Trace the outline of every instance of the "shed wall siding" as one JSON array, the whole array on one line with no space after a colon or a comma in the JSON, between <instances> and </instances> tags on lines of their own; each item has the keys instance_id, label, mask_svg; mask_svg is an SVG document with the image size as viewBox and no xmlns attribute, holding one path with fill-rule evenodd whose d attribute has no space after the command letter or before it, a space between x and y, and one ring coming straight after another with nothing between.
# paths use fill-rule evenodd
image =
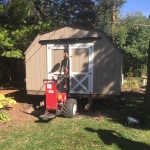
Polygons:
<instances>
[{"instance_id":1,"label":"shed wall siding","mask_svg":"<svg viewBox=\"0 0 150 150\"><path fill-rule=\"evenodd\" d=\"M42 35L37 36L37 37L28 49L25 54L26 62L26 89L29 91L39 91L43 84L42 81L43 79L47 78L48 71L47 70L47 49L46 45L43 45L39 44L39 41L42 40L60 39L67 38L74 38L93 37L97 37L101 36L101 39L100 39L96 41L88 40L88 43L93 42L94 42L94 50L93 83L93 94L116 95L120 94L121 78L121 70L122 56L120 52L116 49L115 48L105 36L100 32L90 30L86 30L75 28L69 27L65 27ZM81 66L77 64L84 58L86 60L87 57L81 55L80 56L78 59L78 57L74 58L75 62L74 65L73 70L81 72L85 69L83 65L81 69ZM81 40L82 41L78 41L78 43L87 43L87 41ZM62 52L63 51L59 50L58 51L54 51L54 53L61 51L61 54L56 55L58 56L61 55L62 57ZM59 57L54 59L59 61L60 63ZM45 91L45 87L43 87L41 91ZM72 41L71 40L70 44L74 42ZM78 60L80 58L82 56L82 59ZM53 59L52 58L53 63L55 63ZM76 53L74 49L73 51L75 53ZM68 44L66 43L61 43L64 44Z\"/></svg>"},{"instance_id":2,"label":"shed wall siding","mask_svg":"<svg viewBox=\"0 0 150 150\"><path fill-rule=\"evenodd\" d=\"M119 54L118 51L115 51L115 61L114 59L115 63L115 66L114 70L115 76L114 75L115 80L115 84L114 89L115 93L120 93L121 91L121 82L122 78L121 80L122 70L122 55Z\"/></svg>"},{"instance_id":3,"label":"shed wall siding","mask_svg":"<svg viewBox=\"0 0 150 150\"><path fill-rule=\"evenodd\" d=\"M33 48L32 46L32 50L29 51L26 55L26 89L29 90L34 90L39 91L43 84L42 80L46 78L47 78L47 66L46 49L46 45L41 46L40 44L36 44ZM45 89L45 87L44 87L40 90L44 91Z\"/></svg>"},{"instance_id":4,"label":"shed wall siding","mask_svg":"<svg viewBox=\"0 0 150 150\"><path fill-rule=\"evenodd\" d=\"M91 37L97 37L101 36L101 33L99 32L87 30L79 29L68 27L64 27L64 28L56 30L57 31L48 32L50 33L43 34L40 40L56 39L75 38Z\"/></svg>"},{"instance_id":5,"label":"shed wall siding","mask_svg":"<svg viewBox=\"0 0 150 150\"><path fill-rule=\"evenodd\" d=\"M121 56L120 52L116 49L109 43L108 39L103 36L102 39L96 41L94 47L95 50L94 55L94 76L93 80L94 94L99 94L116 95L120 94L120 90L121 64Z\"/></svg>"}]
</instances>

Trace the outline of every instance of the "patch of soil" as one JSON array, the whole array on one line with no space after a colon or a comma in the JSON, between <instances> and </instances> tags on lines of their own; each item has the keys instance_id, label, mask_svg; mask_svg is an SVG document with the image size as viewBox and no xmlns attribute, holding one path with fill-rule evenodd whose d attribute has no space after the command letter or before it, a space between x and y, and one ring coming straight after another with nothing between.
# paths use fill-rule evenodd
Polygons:
<instances>
[{"instance_id":1,"label":"patch of soil","mask_svg":"<svg viewBox=\"0 0 150 150\"><path fill-rule=\"evenodd\" d=\"M37 117L45 113L43 108L32 109L34 108L30 106L37 106L34 104L38 104L41 102L39 101L44 101L45 97L46 96L32 96L26 95L26 91L23 89L0 89L0 94L5 94L5 96L12 97L14 97L17 103L12 105L12 107L5 110L7 114L9 114L11 119L10 121L3 123L5 122L0 122L0 127L3 128L7 128L8 126L15 125L24 125L29 121L36 121L40 118ZM114 109L111 111L100 112L100 106L103 104L97 104L100 102L96 103L95 102L95 106L92 106L90 111L88 112L84 111L84 107L86 103L85 102L83 106L82 104L82 110L78 109L77 117L80 118L84 117L101 118L108 117L111 115L109 114L115 113L115 109ZM143 95L145 91L134 91L130 92L124 91L123 93L123 97L126 95L132 95L139 96ZM28 112L33 112L31 113L26 113ZM102 102L99 103L103 103L103 100ZM79 104L80 106L80 103Z\"/></svg>"},{"instance_id":2,"label":"patch of soil","mask_svg":"<svg viewBox=\"0 0 150 150\"><path fill-rule=\"evenodd\" d=\"M21 103L17 103L10 106L13 106L3 111L8 114L10 115L8 116L12 119L10 121L6 122L0 122L0 126L3 128L5 128L9 126L16 125L25 125L27 121L32 120L36 120L36 118L32 115L28 114L24 112L24 107L28 106L26 105L28 104Z\"/></svg>"},{"instance_id":3,"label":"patch of soil","mask_svg":"<svg viewBox=\"0 0 150 150\"><path fill-rule=\"evenodd\" d=\"M33 121L33 122L38 120L39 118L37 117L43 114L44 114L44 110L42 107L36 108L36 109L31 106L37 106L40 102L40 101L44 100L44 97L42 96L27 96L25 91L22 89L4 89L2 90L1 88L0 93L5 95L7 97L14 97L17 103L10 106L13 106L9 108L4 111L10 116L11 120L7 122L0 122L0 127L2 128L6 128L13 125L27 125L25 124L29 121ZM77 117L79 118L86 117L92 117L97 118L106 117L109 115L102 113L101 113L98 111L90 111L88 112L84 111L80 111L77 113Z\"/></svg>"},{"instance_id":4,"label":"patch of soil","mask_svg":"<svg viewBox=\"0 0 150 150\"><path fill-rule=\"evenodd\" d=\"M38 103L38 98L30 96L27 96L25 91L21 89L4 89L0 89L0 94L4 94L7 97L12 97L16 100L16 104L13 104L9 107L4 110L5 113L9 114L11 120L7 122L0 122L0 127L4 129L8 127L8 126L17 125L25 125L28 121L32 120L33 122L38 119L38 113L35 112L35 110L33 114L30 114L26 112L26 111L30 109L33 103Z\"/></svg>"}]
</instances>

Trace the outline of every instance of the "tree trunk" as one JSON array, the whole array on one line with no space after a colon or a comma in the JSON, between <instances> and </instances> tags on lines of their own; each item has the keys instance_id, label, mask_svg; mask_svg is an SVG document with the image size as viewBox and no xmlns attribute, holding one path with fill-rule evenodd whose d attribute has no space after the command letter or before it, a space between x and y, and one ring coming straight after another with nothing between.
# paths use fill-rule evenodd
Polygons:
<instances>
[{"instance_id":1,"label":"tree trunk","mask_svg":"<svg viewBox=\"0 0 150 150\"><path fill-rule=\"evenodd\" d=\"M144 105L146 111L150 111L150 40L149 42L148 54L148 58L147 71L148 74L147 75L148 78L147 83L145 96L144 103L145 107Z\"/></svg>"}]
</instances>

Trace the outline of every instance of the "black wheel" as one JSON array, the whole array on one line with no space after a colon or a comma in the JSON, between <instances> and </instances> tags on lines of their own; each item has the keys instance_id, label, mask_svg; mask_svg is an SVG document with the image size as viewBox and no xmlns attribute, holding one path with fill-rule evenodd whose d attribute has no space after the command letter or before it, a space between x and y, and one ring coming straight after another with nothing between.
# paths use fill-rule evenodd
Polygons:
<instances>
[{"instance_id":1,"label":"black wheel","mask_svg":"<svg viewBox=\"0 0 150 150\"><path fill-rule=\"evenodd\" d=\"M76 116L77 108L77 101L74 99L68 99L65 105L64 106L62 113L63 116L68 118L72 118Z\"/></svg>"}]
</instances>

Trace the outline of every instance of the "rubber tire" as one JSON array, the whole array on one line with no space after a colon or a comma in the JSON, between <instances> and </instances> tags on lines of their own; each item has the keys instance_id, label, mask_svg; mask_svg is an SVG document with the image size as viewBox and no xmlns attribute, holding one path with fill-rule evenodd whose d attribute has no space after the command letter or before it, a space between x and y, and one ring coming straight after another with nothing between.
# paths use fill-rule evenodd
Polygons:
<instances>
[{"instance_id":1,"label":"rubber tire","mask_svg":"<svg viewBox=\"0 0 150 150\"><path fill-rule=\"evenodd\" d=\"M77 101L74 99L68 99L65 105L64 106L62 113L63 116L67 118L72 118L76 116L77 108Z\"/></svg>"}]
</instances>

